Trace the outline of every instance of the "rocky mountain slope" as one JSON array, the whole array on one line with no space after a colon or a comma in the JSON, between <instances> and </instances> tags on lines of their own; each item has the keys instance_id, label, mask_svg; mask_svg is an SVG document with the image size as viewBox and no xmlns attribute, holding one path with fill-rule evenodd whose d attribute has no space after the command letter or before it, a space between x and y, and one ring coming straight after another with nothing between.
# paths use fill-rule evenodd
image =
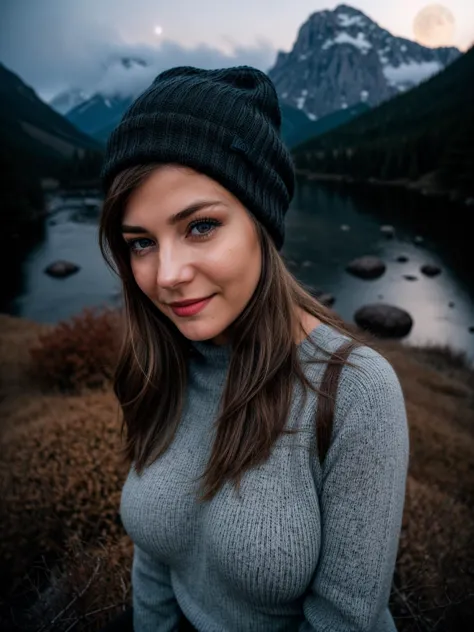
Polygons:
<instances>
[{"instance_id":1,"label":"rocky mountain slope","mask_svg":"<svg viewBox=\"0 0 474 632\"><path fill-rule=\"evenodd\" d=\"M431 49L404 38L394 36L362 12L342 3L332 11L328 10L313 13L301 27L292 50L287 53L279 51L275 65L267 72L272 79L283 102L303 110L313 120L338 110L346 108L361 102L374 106L416 85L421 81L441 70L461 54L455 47Z\"/></svg>"}]
</instances>

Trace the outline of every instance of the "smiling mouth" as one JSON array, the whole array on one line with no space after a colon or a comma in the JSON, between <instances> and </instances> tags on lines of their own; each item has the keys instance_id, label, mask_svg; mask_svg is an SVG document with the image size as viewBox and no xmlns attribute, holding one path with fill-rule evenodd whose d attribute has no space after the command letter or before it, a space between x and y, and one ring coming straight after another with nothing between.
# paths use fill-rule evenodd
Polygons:
<instances>
[{"instance_id":1,"label":"smiling mouth","mask_svg":"<svg viewBox=\"0 0 474 632\"><path fill-rule=\"evenodd\" d=\"M198 303L199 303L206 300L212 296L211 294L211 296L195 299L190 299L183 301L179 301L171 303L169 303L169 306L173 308L177 308L184 307Z\"/></svg>"},{"instance_id":2,"label":"smiling mouth","mask_svg":"<svg viewBox=\"0 0 474 632\"><path fill-rule=\"evenodd\" d=\"M183 303L177 305L175 304L171 304L169 305L174 314L181 317L185 317L192 316L196 314L206 307L215 295L210 295L212 296L206 298L197 300L187 304L183 305Z\"/></svg>"}]
</instances>

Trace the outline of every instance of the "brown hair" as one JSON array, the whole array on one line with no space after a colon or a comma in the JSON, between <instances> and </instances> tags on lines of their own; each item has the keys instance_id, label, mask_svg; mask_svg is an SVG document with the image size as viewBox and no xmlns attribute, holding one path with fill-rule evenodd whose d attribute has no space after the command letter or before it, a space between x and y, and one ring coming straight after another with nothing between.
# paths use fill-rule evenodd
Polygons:
<instances>
[{"instance_id":1,"label":"brown hair","mask_svg":"<svg viewBox=\"0 0 474 632\"><path fill-rule=\"evenodd\" d=\"M232 355L222 398L215 441L206 470L201 476L204 480L202 501L211 500L226 480L234 481L238 491L243 473L268 459L274 443L281 434L294 434L297 430L284 428L290 407L293 384L288 376L295 376L303 385L305 397L308 389L318 393L318 389L307 379L299 363L295 341L295 330L303 330L296 314L296 306L353 339L341 319L312 296L289 271L263 225L254 219L262 250L262 273L252 298L232 325ZM148 298L137 286L129 262L129 252L120 233L120 223L129 194L159 165L147 164L126 169L116 176L105 199L99 229L99 243L102 254L107 263L121 278L124 298L124 331L120 353L114 376L114 390L123 412L122 431L126 428L126 438L120 454L128 462L133 461L138 474L167 450L173 439L180 421L187 377L187 362L191 345L178 329ZM322 394L331 399L336 393ZM327 362L320 358L314 362Z\"/></svg>"}]
</instances>

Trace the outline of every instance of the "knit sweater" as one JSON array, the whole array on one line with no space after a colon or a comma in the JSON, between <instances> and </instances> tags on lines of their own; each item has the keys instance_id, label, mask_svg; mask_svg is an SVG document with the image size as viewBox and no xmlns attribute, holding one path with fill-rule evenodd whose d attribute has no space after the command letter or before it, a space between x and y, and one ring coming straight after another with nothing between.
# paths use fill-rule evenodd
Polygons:
<instances>
[{"instance_id":1,"label":"knit sweater","mask_svg":"<svg viewBox=\"0 0 474 632\"><path fill-rule=\"evenodd\" d=\"M183 414L174 441L164 454L138 476L132 464L122 491L120 511L124 527L134 543L132 574L134 632L176 632L182 613L200 632L394 632L396 628L388 605L401 527L409 453L409 439L404 398L393 368L379 353L365 346L354 349L348 360L356 365L341 370L331 443L322 468L317 457L315 423L317 395L309 390L306 402L302 407L303 387L295 380L287 428L298 422L299 434L279 436L267 461L243 474L240 499L228 481L210 502L198 505L195 498L201 475L211 453L219 398L223 389L231 353L230 346L216 346L212 342L200 341L193 343L200 353L190 361L189 377ZM304 373L318 386L326 365L306 363L318 355L309 339L332 353L346 339L329 325L321 324L297 346Z\"/></svg>"}]
</instances>

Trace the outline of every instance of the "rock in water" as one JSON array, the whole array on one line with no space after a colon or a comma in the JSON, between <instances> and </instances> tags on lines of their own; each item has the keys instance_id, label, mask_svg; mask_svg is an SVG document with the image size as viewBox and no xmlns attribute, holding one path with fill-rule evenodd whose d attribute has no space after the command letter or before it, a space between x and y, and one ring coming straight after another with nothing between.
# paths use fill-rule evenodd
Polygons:
<instances>
[{"instance_id":1,"label":"rock in water","mask_svg":"<svg viewBox=\"0 0 474 632\"><path fill-rule=\"evenodd\" d=\"M50 275L50 276L62 278L70 275L78 271L79 271L80 267L73 263L67 261L61 260L51 263L44 271L45 273Z\"/></svg>"},{"instance_id":2,"label":"rock in water","mask_svg":"<svg viewBox=\"0 0 474 632\"><path fill-rule=\"evenodd\" d=\"M389 238L393 237L395 233L395 228L391 225L384 225L380 226L380 232Z\"/></svg>"},{"instance_id":3,"label":"rock in water","mask_svg":"<svg viewBox=\"0 0 474 632\"><path fill-rule=\"evenodd\" d=\"M332 294L323 292L316 298L319 302L327 307L331 307L333 306L335 302L335 298Z\"/></svg>"},{"instance_id":4,"label":"rock in water","mask_svg":"<svg viewBox=\"0 0 474 632\"><path fill-rule=\"evenodd\" d=\"M409 313L402 309L388 304L378 303L364 306L355 312L354 319L359 327L381 337L388 338L400 338L406 336L410 331L413 325L413 320Z\"/></svg>"},{"instance_id":5,"label":"rock in water","mask_svg":"<svg viewBox=\"0 0 474 632\"><path fill-rule=\"evenodd\" d=\"M429 277L433 277L436 276L441 273L441 269L437 266L432 264L425 264L420 268L422 273Z\"/></svg>"},{"instance_id":6,"label":"rock in water","mask_svg":"<svg viewBox=\"0 0 474 632\"><path fill-rule=\"evenodd\" d=\"M309 291L313 297L317 299L320 303L330 308L335 302L335 297L331 294L315 288L311 286L306 286L307 291Z\"/></svg>"},{"instance_id":7,"label":"rock in water","mask_svg":"<svg viewBox=\"0 0 474 632\"><path fill-rule=\"evenodd\" d=\"M364 256L354 260L347 265L346 271L362 279L374 279L382 276L385 271L386 267L385 263L380 258L373 256Z\"/></svg>"}]
</instances>

